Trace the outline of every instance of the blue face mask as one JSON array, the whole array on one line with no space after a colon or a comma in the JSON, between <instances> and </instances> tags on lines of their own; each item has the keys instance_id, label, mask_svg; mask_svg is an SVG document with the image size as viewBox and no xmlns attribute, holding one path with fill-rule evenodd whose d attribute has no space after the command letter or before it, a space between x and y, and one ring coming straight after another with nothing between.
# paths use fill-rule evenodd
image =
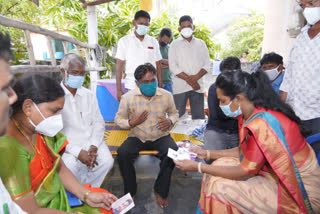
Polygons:
<instances>
[{"instance_id":1,"label":"blue face mask","mask_svg":"<svg viewBox=\"0 0 320 214\"><path fill-rule=\"evenodd\" d=\"M69 74L67 78L67 81L65 82L67 86L69 86L71 88L77 89L81 87L83 85L85 77L83 76L77 76L71 75Z\"/></svg>"},{"instance_id":2,"label":"blue face mask","mask_svg":"<svg viewBox=\"0 0 320 214\"><path fill-rule=\"evenodd\" d=\"M150 97L154 95L156 91L158 83L157 81L151 82L152 83L142 84L138 81L137 81L140 87L141 92L145 95Z\"/></svg>"},{"instance_id":3,"label":"blue face mask","mask_svg":"<svg viewBox=\"0 0 320 214\"><path fill-rule=\"evenodd\" d=\"M139 34L140 36L144 36L148 31L149 27L144 25L139 25L138 23L136 31L138 35Z\"/></svg>"},{"instance_id":4,"label":"blue face mask","mask_svg":"<svg viewBox=\"0 0 320 214\"><path fill-rule=\"evenodd\" d=\"M224 114L228 117L236 118L237 117L242 114L242 112L240 108L240 104L239 107L236 111L232 112L230 108L230 106L232 102L232 101L227 105L225 105L221 106L220 104L220 107Z\"/></svg>"}]
</instances>

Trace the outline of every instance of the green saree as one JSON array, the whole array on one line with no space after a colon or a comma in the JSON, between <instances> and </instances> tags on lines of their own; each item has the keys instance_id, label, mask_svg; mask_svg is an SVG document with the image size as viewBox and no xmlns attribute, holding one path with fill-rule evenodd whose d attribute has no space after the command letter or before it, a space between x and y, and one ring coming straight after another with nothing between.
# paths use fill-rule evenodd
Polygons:
<instances>
[{"instance_id":1,"label":"green saree","mask_svg":"<svg viewBox=\"0 0 320 214\"><path fill-rule=\"evenodd\" d=\"M69 205L67 196L61 180L57 171L61 158L59 154L67 144L66 137L59 132L55 137L44 137L38 134L37 134L34 154L32 154L21 144L13 138L6 136L0 138L0 164L2 168L0 171L0 176L5 186L13 199L16 200L34 191L36 200L39 207L55 209L70 212L97 213L101 213L100 208L93 208L86 205L72 209Z\"/></svg>"}]
</instances>

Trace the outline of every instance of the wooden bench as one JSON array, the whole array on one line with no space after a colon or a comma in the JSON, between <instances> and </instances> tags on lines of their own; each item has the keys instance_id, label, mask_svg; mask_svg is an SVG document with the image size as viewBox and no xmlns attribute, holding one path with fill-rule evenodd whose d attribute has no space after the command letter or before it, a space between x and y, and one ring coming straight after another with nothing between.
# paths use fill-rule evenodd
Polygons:
<instances>
[{"instance_id":1,"label":"wooden bench","mask_svg":"<svg viewBox=\"0 0 320 214\"><path fill-rule=\"evenodd\" d=\"M107 144L112 155L115 156L117 155L117 150L126 139L129 132L129 130L124 130L122 129L113 122L106 122L105 124L105 128L104 139ZM174 140L176 142L184 140L190 140L193 144L198 145L202 145L204 144L200 141L196 140L194 136L187 136L189 135L171 133L171 136ZM140 150L139 155L157 155L159 151L153 150L148 150L146 151L141 151Z\"/></svg>"}]
</instances>

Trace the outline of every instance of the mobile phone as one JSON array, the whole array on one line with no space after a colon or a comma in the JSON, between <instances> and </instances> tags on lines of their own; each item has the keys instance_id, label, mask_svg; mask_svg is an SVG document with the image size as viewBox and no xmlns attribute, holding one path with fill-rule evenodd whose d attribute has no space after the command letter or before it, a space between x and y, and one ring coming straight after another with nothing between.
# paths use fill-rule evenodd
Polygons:
<instances>
[{"instance_id":1,"label":"mobile phone","mask_svg":"<svg viewBox=\"0 0 320 214\"><path fill-rule=\"evenodd\" d=\"M84 204L78 197L73 194L67 191L66 192L68 198L69 206L72 207L78 207L84 205Z\"/></svg>"}]
</instances>

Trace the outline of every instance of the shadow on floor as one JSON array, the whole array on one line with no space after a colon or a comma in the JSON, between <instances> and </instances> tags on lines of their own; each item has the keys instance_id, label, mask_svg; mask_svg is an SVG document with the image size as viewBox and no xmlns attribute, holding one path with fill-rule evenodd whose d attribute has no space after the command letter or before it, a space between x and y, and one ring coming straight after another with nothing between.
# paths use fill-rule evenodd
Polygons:
<instances>
[{"instance_id":1,"label":"shadow on floor","mask_svg":"<svg viewBox=\"0 0 320 214\"><path fill-rule=\"evenodd\" d=\"M176 168L174 170L172 176L169 197L169 206L165 209L158 208L152 189L159 170L159 165L160 161L154 156L140 156L135 163L136 168L137 182L138 188L135 200L135 207L131 210L130 214L194 214L196 210L197 204L200 196L200 192L202 175L196 172L191 172L185 173ZM103 187L118 197L120 197L124 194L123 189L123 181L120 173L117 159L115 157L115 162L113 170L108 175L103 185Z\"/></svg>"}]
</instances>

